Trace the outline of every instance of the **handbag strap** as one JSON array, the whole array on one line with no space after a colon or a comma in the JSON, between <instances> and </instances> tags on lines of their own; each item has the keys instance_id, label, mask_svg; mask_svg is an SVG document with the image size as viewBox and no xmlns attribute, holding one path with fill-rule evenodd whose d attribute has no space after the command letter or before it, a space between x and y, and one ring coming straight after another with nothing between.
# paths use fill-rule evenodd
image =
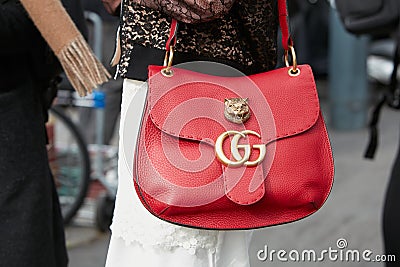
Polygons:
<instances>
[{"instance_id":1,"label":"handbag strap","mask_svg":"<svg viewBox=\"0 0 400 267\"><path fill-rule=\"evenodd\" d=\"M288 18L287 4L286 0L278 0L278 6L279 22L282 34L282 45L285 51L289 51L289 47L293 45L293 41L292 40L289 33ZM173 18L171 24L169 37L166 43L166 51L170 51L171 46L174 46L176 43L178 24L177 20Z\"/></svg>"},{"instance_id":2,"label":"handbag strap","mask_svg":"<svg viewBox=\"0 0 400 267\"><path fill-rule=\"evenodd\" d=\"M287 51L289 50L289 46L293 46L293 42L290 36L289 30L288 19L287 3L286 0L278 0L278 7L279 21L280 27L282 34L282 46L286 52Z\"/></svg>"},{"instance_id":3,"label":"handbag strap","mask_svg":"<svg viewBox=\"0 0 400 267\"><path fill-rule=\"evenodd\" d=\"M176 43L177 37L178 23L176 19L172 19L170 30L169 37L166 43L166 50L169 51L172 43L173 47Z\"/></svg>"},{"instance_id":4,"label":"handbag strap","mask_svg":"<svg viewBox=\"0 0 400 267\"><path fill-rule=\"evenodd\" d=\"M393 58L393 70L391 75L390 82L388 89L381 97L380 101L376 105L372 113L372 116L369 123L370 133L370 139L367 148L365 152L364 157L368 159L373 159L375 155L378 145L378 124L382 108L386 104L390 107L396 109L400 109L400 91L398 77L397 79L398 68L400 61L400 23L396 35L396 45Z\"/></svg>"}]
</instances>

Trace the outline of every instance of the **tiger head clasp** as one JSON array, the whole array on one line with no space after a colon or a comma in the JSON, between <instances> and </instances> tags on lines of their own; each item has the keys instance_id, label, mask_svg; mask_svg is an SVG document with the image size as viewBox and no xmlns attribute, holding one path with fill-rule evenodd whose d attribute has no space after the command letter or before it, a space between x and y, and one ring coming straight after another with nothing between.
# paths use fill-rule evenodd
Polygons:
<instances>
[{"instance_id":1,"label":"tiger head clasp","mask_svg":"<svg viewBox=\"0 0 400 267\"><path fill-rule=\"evenodd\" d=\"M248 104L248 98L232 98L228 99L225 99L224 103L225 107L224 111L224 115L227 120L234 123L241 124L247 121L250 117L250 108Z\"/></svg>"}]
</instances>

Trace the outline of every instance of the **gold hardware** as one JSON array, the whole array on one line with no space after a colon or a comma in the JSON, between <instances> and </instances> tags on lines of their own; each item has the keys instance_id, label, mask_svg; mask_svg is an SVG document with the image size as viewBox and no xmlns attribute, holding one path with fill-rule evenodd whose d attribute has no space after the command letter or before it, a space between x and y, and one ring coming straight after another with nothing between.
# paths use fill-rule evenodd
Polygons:
<instances>
[{"instance_id":1,"label":"gold hardware","mask_svg":"<svg viewBox=\"0 0 400 267\"><path fill-rule=\"evenodd\" d=\"M299 76L300 74L300 70L298 67L295 71L292 66L288 71L289 76L294 77Z\"/></svg>"},{"instance_id":2,"label":"gold hardware","mask_svg":"<svg viewBox=\"0 0 400 267\"><path fill-rule=\"evenodd\" d=\"M171 45L169 51L166 51L165 58L164 57L164 62L163 66L165 66L166 67L161 70L162 75L166 77L172 77L173 75L173 71L171 70L172 62L173 64L174 50L174 46Z\"/></svg>"},{"instance_id":3,"label":"gold hardware","mask_svg":"<svg viewBox=\"0 0 400 267\"><path fill-rule=\"evenodd\" d=\"M290 52L292 60L292 67L289 69L288 74L293 77L297 76L300 74L300 70L298 67L297 63L297 59L294 47L290 45L288 50L285 51L284 57L285 63L287 67L290 67L289 58L289 51L290 49Z\"/></svg>"},{"instance_id":4,"label":"gold hardware","mask_svg":"<svg viewBox=\"0 0 400 267\"><path fill-rule=\"evenodd\" d=\"M262 138L257 132L251 130L237 131L232 130L222 133L217 139L215 145L215 150L217 158L224 164L230 167L237 167L246 166L250 167L259 165L264 159L266 154L266 145L262 144L254 145L251 148L250 145L242 145L238 144L240 139L244 138L248 135L252 135ZM223 150L223 144L225 139L230 135L234 135L231 141L231 152L233 157L236 161L231 160L227 158ZM250 156L252 148L259 149L260 153L258 158L254 161L249 161ZM244 153L243 156L240 154L239 149L243 149Z\"/></svg>"},{"instance_id":5,"label":"gold hardware","mask_svg":"<svg viewBox=\"0 0 400 267\"><path fill-rule=\"evenodd\" d=\"M231 98L229 99L225 99L224 102L225 107L224 111L224 115L227 120L234 123L241 124L245 122L249 119L250 115L250 109L248 103L248 98Z\"/></svg>"},{"instance_id":6,"label":"gold hardware","mask_svg":"<svg viewBox=\"0 0 400 267\"><path fill-rule=\"evenodd\" d=\"M162 75L166 77L168 77L168 78L173 76L173 70L169 68L163 68L161 71Z\"/></svg>"}]
</instances>

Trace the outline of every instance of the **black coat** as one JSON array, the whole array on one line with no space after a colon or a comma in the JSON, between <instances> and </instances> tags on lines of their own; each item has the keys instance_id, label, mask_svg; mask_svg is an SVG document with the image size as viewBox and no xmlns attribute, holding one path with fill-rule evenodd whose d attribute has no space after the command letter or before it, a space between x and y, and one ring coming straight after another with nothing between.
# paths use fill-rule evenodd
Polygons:
<instances>
[{"instance_id":1,"label":"black coat","mask_svg":"<svg viewBox=\"0 0 400 267\"><path fill-rule=\"evenodd\" d=\"M43 92L52 72L43 68L49 55L49 51L45 43L20 4L13 0L0 0L0 267L67 267L67 256L61 214L53 180L48 165L43 110Z\"/></svg>"}]
</instances>

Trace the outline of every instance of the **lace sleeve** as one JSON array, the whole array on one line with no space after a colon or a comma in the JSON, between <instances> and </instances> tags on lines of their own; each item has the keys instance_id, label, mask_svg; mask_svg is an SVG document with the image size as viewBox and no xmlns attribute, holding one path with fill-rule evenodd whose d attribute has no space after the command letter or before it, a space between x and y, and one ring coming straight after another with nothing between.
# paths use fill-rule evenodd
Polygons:
<instances>
[{"instance_id":1,"label":"lace sleeve","mask_svg":"<svg viewBox=\"0 0 400 267\"><path fill-rule=\"evenodd\" d=\"M135 0L135 2L139 4L156 10L161 11L168 15L173 17L179 21L186 23L196 23L209 21L220 17L229 12L235 0Z\"/></svg>"}]
</instances>

